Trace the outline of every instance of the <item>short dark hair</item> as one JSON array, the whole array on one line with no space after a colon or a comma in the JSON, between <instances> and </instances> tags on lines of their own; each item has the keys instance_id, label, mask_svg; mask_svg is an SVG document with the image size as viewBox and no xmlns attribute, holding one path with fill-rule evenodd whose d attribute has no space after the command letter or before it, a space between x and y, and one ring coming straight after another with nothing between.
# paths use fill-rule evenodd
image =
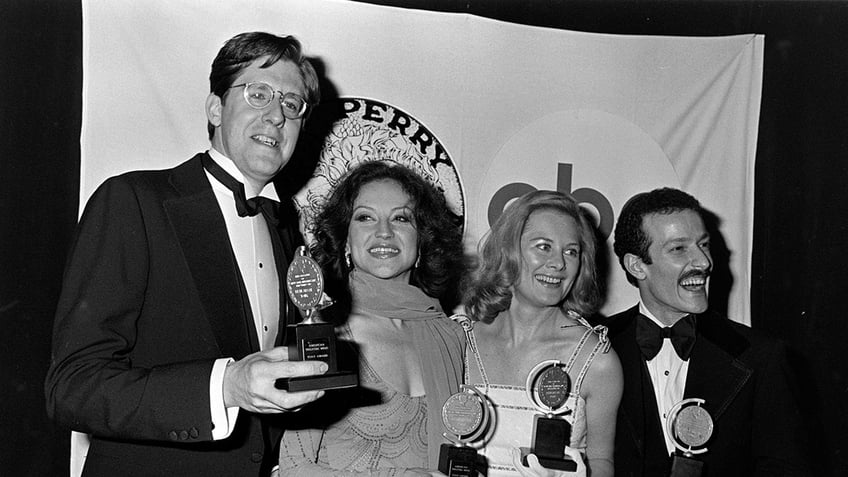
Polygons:
<instances>
[{"instance_id":1,"label":"short dark hair","mask_svg":"<svg viewBox=\"0 0 848 477\"><path fill-rule=\"evenodd\" d=\"M512 299L511 287L519 280L522 263L520 241L529 217L536 211L551 210L573 218L577 224L580 238L580 271L567 297L561 306L563 310L572 310L587 318L596 312L602 299L597 270L597 252L596 231L593 223L586 213L573 198L560 192L540 190L529 193L517 199L504 210L481 243L477 266L465 292L465 303L466 311L472 319L489 322L509 307Z\"/></svg>"},{"instance_id":2,"label":"short dark hair","mask_svg":"<svg viewBox=\"0 0 848 477\"><path fill-rule=\"evenodd\" d=\"M228 89L232 86L237 76L247 67L258 58L268 57L261 67L266 68L280 61L289 61L298 67L302 79L306 90L306 100L310 106L310 110L320 102L320 90L318 76L313 66L303 52L301 44L294 36L288 36L282 37L263 32L246 32L233 37L224 44L213 61L209 78L210 82L210 92L221 98L222 103ZM214 126L209 122L207 126L210 140L214 134Z\"/></svg>"},{"instance_id":3,"label":"short dark hair","mask_svg":"<svg viewBox=\"0 0 848 477\"><path fill-rule=\"evenodd\" d=\"M389 161L371 160L360 164L348 171L342 178L316 217L313 227L313 232L316 242L312 251L314 258L322 266L328 285L328 291L344 296L350 271L345 264L345 247L354 204L363 186L376 181L387 180L395 181L409 197L412 203L418 242L419 261L410 278L410 283L422 289L427 295L441 300L445 305L453 304L460 277L463 271L462 224L460 219L449 210L443 193L417 173L402 165Z\"/></svg>"},{"instance_id":4,"label":"short dark hair","mask_svg":"<svg viewBox=\"0 0 848 477\"><path fill-rule=\"evenodd\" d=\"M614 251L631 284L637 287L637 281L627 270L624 265L624 256L629 253L638 257L646 264L652 263L649 251L651 240L643 226L645 216L653 214L669 214L686 210L693 210L704 220L704 211L699 201L689 194L678 189L665 187L637 194L628 200L623 207L619 216L614 233Z\"/></svg>"}]
</instances>

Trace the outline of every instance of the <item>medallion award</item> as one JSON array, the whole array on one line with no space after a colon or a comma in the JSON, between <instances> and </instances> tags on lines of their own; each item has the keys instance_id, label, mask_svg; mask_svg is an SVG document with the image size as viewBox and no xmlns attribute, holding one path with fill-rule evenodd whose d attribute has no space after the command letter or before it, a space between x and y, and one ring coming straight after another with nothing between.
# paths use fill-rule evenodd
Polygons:
<instances>
[{"instance_id":1,"label":"medallion award","mask_svg":"<svg viewBox=\"0 0 848 477\"><path fill-rule=\"evenodd\" d=\"M704 453L708 450L704 446L713 434L713 420L709 413L701 406L706 401L698 398L689 398L678 403L669 412L666 421L666 430L678 452L674 454L672 460L671 477L701 477L704 463L691 456Z\"/></svg>"},{"instance_id":2,"label":"medallion award","mask_svg":"<svg viewBox=\"0 0 848 477\"><path fill-rule=\"evenodd\" d=\"M522 464L527 465L527 455L532 452L538 459L540 464L545 468L567 471L576 471L577 463L564 453L564 448L570 444L571 434L571 424L559 415L572 412L565 405L571 389L570 378L563 363L557 360L547 360L540 363L529 373L526 383L527 397L542 414L535 417L531 449L522 448Z\"/></svg>"},{"instance_id":3,"label":"medallion award","mask_svg":"<svg viewBox=\"0 0 848 477\"><path fill-rule=\"evenodd\" d=\"M477 467L479 458L474 443L484 438L494 426L494 412L490 401L473 386L469 385L462 385L462 390L448 398L442 409L442 417L445 427L450 434L443 435L454 444L441 444L438 470L450 477L474 477L478 476Z\"/></svg>"},{"instance_id":4,"label":"medallion award","mask_svg":"<svg viewBox=\"0 0 848 477\"><path fill-rule=\"evenodd\" d=\"M290 361L315 360L324 361L328 366L327 372L321 375L301 376L276 379L275 387L291 392L352 387L358 385L358 374L353 371L339 371L337 364L335 325L321 321L319 310L332 305L332 301L322 302L324 295L324 280L319 266L309 255L306 246L300 246L296 251L295 256L287 271L286 282L287 291L290 299L304 317L302 322L288 326L286 338Z\"/></svg>"}]
</instances>

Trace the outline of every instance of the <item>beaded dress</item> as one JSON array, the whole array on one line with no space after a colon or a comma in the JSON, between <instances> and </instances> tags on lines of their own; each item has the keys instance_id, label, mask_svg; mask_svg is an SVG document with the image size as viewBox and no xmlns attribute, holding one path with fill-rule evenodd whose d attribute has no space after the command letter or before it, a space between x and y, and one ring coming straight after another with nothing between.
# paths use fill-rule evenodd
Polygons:
<instances>
[{"instance_id":1,"label":"beaded dress","mask_svg":"<svg viewBox=\"0 0 848 477\"><path fill-rule=\"evenodd\" d=\"M444 401L459 389L464 338L461 328L445 316L437 300L426 295L416 287L375 278L359 273L351 275L350 284L354 301L351 313L361 319L380 320L391 318L402 320L409 331L415 344L408 352L417 354L420 361L426 395L410 396L395 389L382 379L363 355L352 353L359 364L360 386L356 388L328 391L326 396L302 411L286 416L294 429L285 431L281 444L279 476L400 476L406 468L436 469L444 427L439 414ZM350 327L343 325L338 328L340 343L353 341Z\"/></svg>"}]
</instances>

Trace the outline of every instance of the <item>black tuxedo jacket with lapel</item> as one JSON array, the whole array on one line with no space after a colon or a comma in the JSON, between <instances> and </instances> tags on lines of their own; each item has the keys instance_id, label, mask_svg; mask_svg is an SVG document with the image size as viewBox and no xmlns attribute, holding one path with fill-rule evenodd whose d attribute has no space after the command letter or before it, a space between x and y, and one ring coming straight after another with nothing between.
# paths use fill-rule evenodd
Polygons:
<instances>
[{"instance_id":1,"label":"black tuxedo jacket with lapel","mask_svg":"<svg viewBox=\"0 0 848 477\"><path fill-rule=\"evenodd\" d=\"M170 170L131 172L108 180L93 194L82 217L66 270L54 328L52 360L45 387L49 413L57 422L72 429L93 435L83 475L260 475L278 457L272 452L282 430L279 416L261 416L241 411L231 437L212 442L208 380L215 359L224 357L241 358L259 349L251 311L220 208L202 167L199 155ZM279 231L285 254L275 257L281 279L285 273L290 255L301 240L295 219L281 220ZM294 316L281 283L281 311L279 343L286 328L286 316Z\"/></svg>"},{"instance_id":2,"label":"black tuxedo jacket with lapel","mask_svg":"<svg viewBox=\"0 0 848 477\"><path fill-rule=\"evenodd\" d=\"M683 398L701 398L706 401L704 406L714 420L714 433L707 445L708 452L694 457L704 461L704 477L807 475L799 447L800 419L794 396L798 390L790 388L783 346L777 341L765 337L750 328L708 311L698 317L696 342L691 355ZM612 343L621 361L624 378L624 389L618 415L615 445L615 476L668 476L670 468L670 459L665 444L653 388L648 370L635 339L635 322L639 312L637 306L609 318L607 322Z\"/></svg>"}]
</instances>

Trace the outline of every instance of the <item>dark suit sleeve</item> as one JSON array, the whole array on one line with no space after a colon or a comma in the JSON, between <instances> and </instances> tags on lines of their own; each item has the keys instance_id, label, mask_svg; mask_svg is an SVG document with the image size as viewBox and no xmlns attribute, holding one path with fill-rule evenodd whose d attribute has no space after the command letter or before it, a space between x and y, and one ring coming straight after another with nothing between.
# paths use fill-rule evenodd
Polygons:
<instances>
[{"instance_id":1,"label":"dark suit sleeve","mask_svg":"<svg viewBox=\"0 0 848 477\"><path fill-rule=\"evenodd\" d=\"M800 413L795 396L797 389L793 387L785 347L781 342L769 340L769 353L765 355L762 371L758 379L753 413L752 440L753 444L755 476L804 476L809 475L807 463L801 452L799 439L803 439Z\"/></svg>"},{"instance_id":2,"label":"dark suit sleeve","mask_svg":"<svg viewBox=\"0 0 848 477\"><path fill-rule=\"evenodd\" d=\"M147 440L176 440L183 429L194 440L211 439L211 421L209 407L209 378L214 359L161 362L135 362L133 351L139 339L139 328L152 326L144 311L149 305L150 288L157 285L150 282L152 251L151 236L140 203L138 191L133 182L118 178L107 181L93 196L80 223L67 266L53 331L53 354L45 385L48 413L60 424L75 430L105 437ZM163 356L175 351L173 342L162 342Z\"/></svg>"}]
</instances>

